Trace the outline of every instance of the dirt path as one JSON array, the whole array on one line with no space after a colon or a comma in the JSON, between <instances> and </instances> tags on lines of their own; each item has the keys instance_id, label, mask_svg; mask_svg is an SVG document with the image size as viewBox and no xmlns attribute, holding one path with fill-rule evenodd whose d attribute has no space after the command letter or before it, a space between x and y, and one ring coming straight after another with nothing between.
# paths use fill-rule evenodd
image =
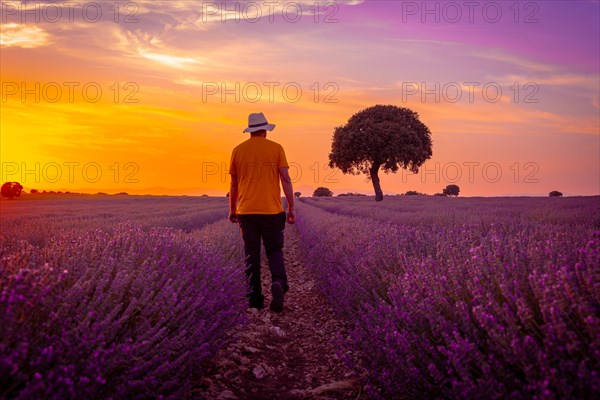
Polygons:
<instances>
[{"instance_id":1,"label":"dirt path","mask_svg":"<svg viewBox=\"0 0 600 400\"><path fill-rule=\"evenodd\" d=\"M264 310L248 309L248 315L250 320L248 325L237 330L232 343L218 353L209 366L209 371L194 395L208 399L356 399L362 397L360 384L339 358L333 341L340 335L346 338L347 334L343 321L337 318L324 297L317 289L302 260L297 229L293 226L286 225L284 253L290 288L285 297L285 309L280 315L267 310L270 299L270 275L266 260L263 260L263 292L266 297Z\"/></svg>"}]
</instances>

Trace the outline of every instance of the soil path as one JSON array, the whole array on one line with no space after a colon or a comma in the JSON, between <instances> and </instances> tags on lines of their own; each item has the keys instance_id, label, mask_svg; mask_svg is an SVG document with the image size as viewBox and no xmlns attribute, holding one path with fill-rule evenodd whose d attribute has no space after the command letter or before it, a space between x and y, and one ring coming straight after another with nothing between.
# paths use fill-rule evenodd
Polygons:
<instances>
[{"instance_id":1,"label":"soil path","mask_svg":"<svg viewBox=\"0 0 600 400\"><path fill-rule=\"evenodd\" d=\"M299 246L299 235L295 226L286 225L284 253L290 288L285 297L285 309L280 315L267 310L270 299L270 275L266 260L263 260L262 273L263 292L265 296L265 310L248 309L249 323L233 332L233 341L214 357L200 386L195 391L194 397L210 399L291 399L353 399L364 398L361 394L361 385L351 372L339 358L334 341L337 337L347 337L347 330L342 320L335 316L329 304L316 287L313 278L305 268Z\"/></svg>"}]
</instances>

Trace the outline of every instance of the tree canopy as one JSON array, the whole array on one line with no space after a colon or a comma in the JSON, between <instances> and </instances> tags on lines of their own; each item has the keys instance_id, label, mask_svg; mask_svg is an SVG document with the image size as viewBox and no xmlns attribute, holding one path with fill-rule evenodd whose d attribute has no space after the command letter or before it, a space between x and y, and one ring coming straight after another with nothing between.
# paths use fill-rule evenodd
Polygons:
<instances>
[{"instance_id":1,"label":"tree canopy","mask_svg":"<svg viewBox=\"0 0 600 400\"><path fill-rule=\"evenodd\" d=\"M335 128L333 136L331 153L329 155L329 166L333 168L337 167L345 174L366 174L373 184L377 201L383 200L383 193L380 186L378 172L381 167L385 173L397 172L401 167L417 174L419 168L432 154L432 146L431 133L428 127L420 121L417 113L409 109L391 105L375 105L353 115L346 124Z\"/></svg>"},{"instance_id":2,"label":"tree canopy","mask_svg":"<svg viewBox=\"0 0 600 400\"><path fill-rule=\"evenodd\" d=\"M446 188L443 189L443 194L447 196L458 196L460 191L460 190L459 186L452 184L451 185L447 185Z\"/></svg>"},{"instance_id":3,"label":"tree canopy","mask_svg":"<svg viewBox=\"0 0 600 400\"><path fill-rule=\"evenodd\" d=\"M1 186L0 191L0 193L2 197L6 197L10 199L12 199L15 197L20 197L22 190L23 192L23 187L20 183L16 182L6 182Z\"/></svg>"},{"instance_id":4,"label":"tree canopy","mask_svg":"<svg viewBox=\"0 0 600 400\"><path fill-rule=\"evenodd\" d=\"M314 191L313 196L314 197L329 197L333 196L333 192L329 189L325 187L319 187Z\"/></svg>"}]
</instances>

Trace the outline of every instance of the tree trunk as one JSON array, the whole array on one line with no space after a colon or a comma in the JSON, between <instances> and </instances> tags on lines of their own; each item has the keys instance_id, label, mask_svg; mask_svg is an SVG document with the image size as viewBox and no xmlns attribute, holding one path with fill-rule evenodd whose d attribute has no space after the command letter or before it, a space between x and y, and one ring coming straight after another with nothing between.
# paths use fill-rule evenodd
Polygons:
<instances>
[{"instance_id":1,"label":"tree trunk","mask_svg":"<svg viewBox=\"0 0 600 400\"><path fill-rule=\"evenodd\" d=\"M371 167L370 172L370 177L372 181L375 193L375 200L378 201L382 201L383 199L383 193L380 186L380 180L378 176L378 172L380 167L380 164L376 164Z\"/></svg>"}]
</instances>

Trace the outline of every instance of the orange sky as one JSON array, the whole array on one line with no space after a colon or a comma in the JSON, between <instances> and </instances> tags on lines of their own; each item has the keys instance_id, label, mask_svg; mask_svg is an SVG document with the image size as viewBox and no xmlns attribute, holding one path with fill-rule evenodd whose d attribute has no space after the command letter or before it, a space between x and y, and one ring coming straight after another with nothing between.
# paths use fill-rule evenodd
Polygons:
<instances>
[{"instance_id":1,"label":"orange sky","mask_svg":"<svg viewBox=\"0 0 600 400\"><path fill-rule=\"evenodd\" d=\"M297 190L309 195L317 186L327 186L336 193L351 191L372 193L372 185L362 176L345 176L326 167L333 129L359 110L375 104L394 104L416 110L433 135L433 156L417 177L403 172L381 176L384 193L402 193L410 189L432 194L455 182L466 196L543 195L554 189L570 195L600 195L599 83L598 64L598 2L570 2L570 8L560 9L560 2L539 2L538 23L528 25L509 20L494 24L485 19L448 24L431 20L412 20L385 2L348 1L326 9L323 1L318 10L308 8L315 1L300 1L305 12L297 22L282 10L291 4L282 2L271 10L262 4L263 18L252 23L243 2L228 2L229 10L239 10L223 21L223 10L207 9L189 1L121 2L119 15L114 14L114 2L102 2L102 16L94 23L94 7L74 8L72 21L64 9L60 18L42 2L2 2L1 44L0 153L2 181L17 180L27 188L92 192L119 192L159 194L225 194L228 190L227 165L232 148L248 136L242 132L250 112L262 111L277 128L268 137L284 145ZM579 19L570 25L556 25L556 18L570 12ZM480 83L470 94L468 81ZM433 92L422 98L421 85ZM458 86L463 97L453 101ZM487 99L481 88L488 85ZM494 96L499 86L503 95Z\"/></svg>"}]
</instances>

